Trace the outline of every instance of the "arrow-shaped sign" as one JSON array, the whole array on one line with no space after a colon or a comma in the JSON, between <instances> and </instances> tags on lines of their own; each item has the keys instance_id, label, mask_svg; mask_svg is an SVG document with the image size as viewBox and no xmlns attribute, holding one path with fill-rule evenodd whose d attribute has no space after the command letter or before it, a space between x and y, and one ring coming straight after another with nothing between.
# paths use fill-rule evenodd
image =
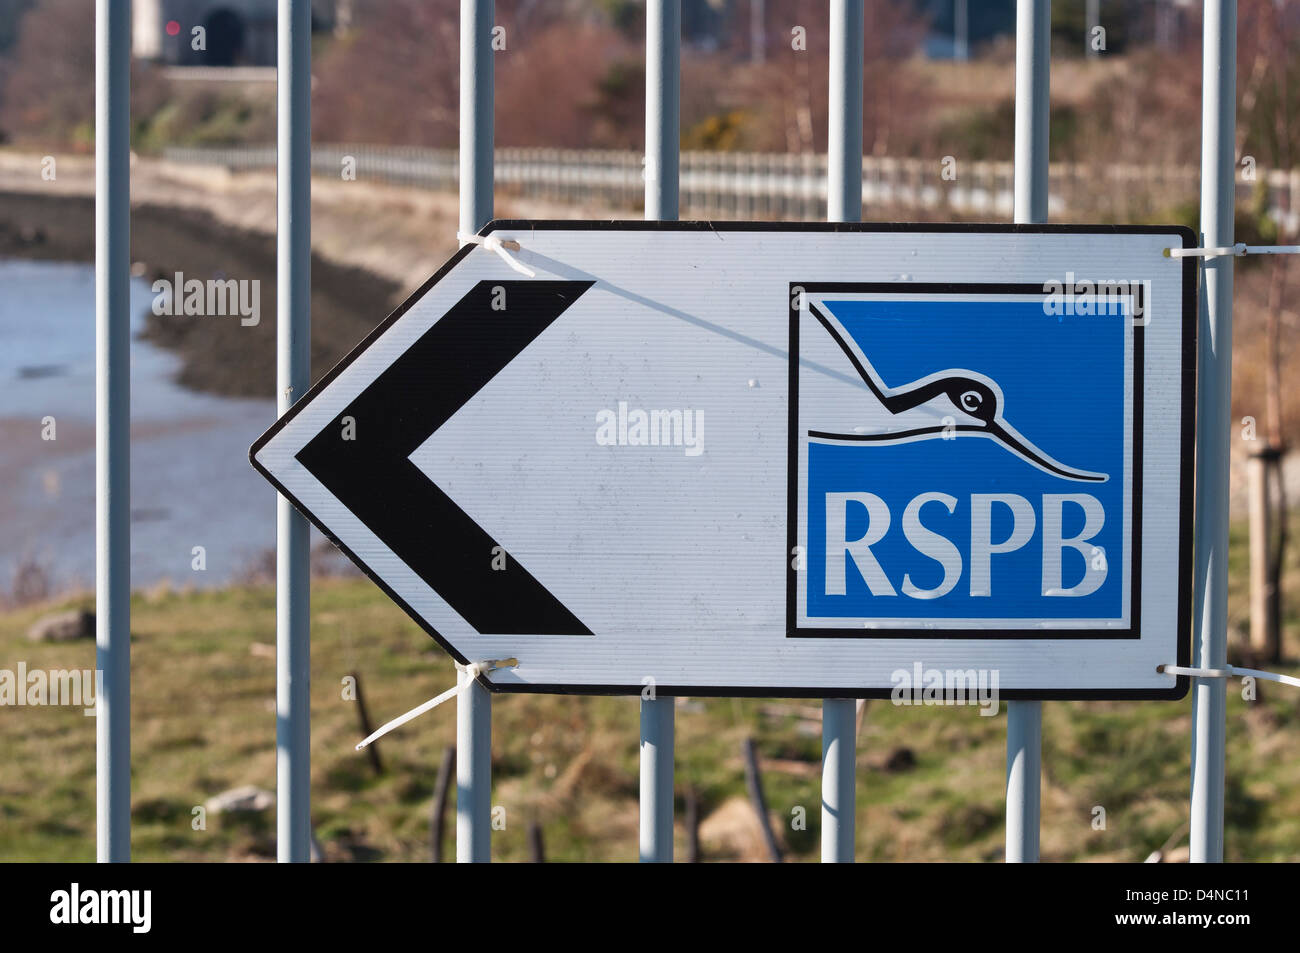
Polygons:
<instances>
[{"instance_id":1,"label":"arrow-shaped sign","mask_svg":"<svg viewBox=\"0 0 1300 953\"><path fill-rule=\"evenodd\" d=\"M494 690L689 694L888 695L934 682L982 685L1009 697L1178 697L1186 686L1156 666L1187 662L1195 263L1164 257L1164 248L1195 244L1189 230L1163 227L774 225L689 223L494 222L483 231L519 243L515 256L538 276L522 280L499 255L473 245L463 249L253 445L252 463L460 662L515 656L520 665L492 673Z\"/></svg>"},{"instance_id":2,"label":"arrow-shaped sign","mask_svg":"<svg viewBox=\"0 0 1300 953\"><path fill-rule=\"evenodd\" d=\"M352 401L295 456L341 504L362 520L388 549L480 632L499 634L539 633L590 636L590 631L522 566L508 572L494 571L487 559L467 559L464 554L492 552L499 544L411 462L410 455L589 288L590 281L479 282ZM493 313L492 298L505 294L509 309Z\"/></svg>"}]
</instances>

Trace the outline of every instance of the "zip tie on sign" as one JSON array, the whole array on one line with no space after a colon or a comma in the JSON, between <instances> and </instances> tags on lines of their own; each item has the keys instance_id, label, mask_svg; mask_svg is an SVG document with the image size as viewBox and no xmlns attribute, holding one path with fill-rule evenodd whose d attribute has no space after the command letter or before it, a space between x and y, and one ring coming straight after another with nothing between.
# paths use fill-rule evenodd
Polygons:
<instances>
[{"instance_id":1,"label":"zip tie on sign","mask_svg":"<svg viewBox=\"0 0 1300 953\"><path fill-rule=\"evenodd\" d=\"M513 270L530 278L536 277L536 272L522 264L510 254L510 251L520 251L522 246L517 240L509 239L502 239L495 234L483 235L472 234L457 231L457 239L462 244L477 244L499 255Z\"/></svg>"},{"instance_id":2,"label":"zip tie on sign","mask_svg":"<svg viewBox=\"0 0 1300 953\"><path fill-rule=\"evenodd\" d=\"M1173 665L1157 665L1157 671L1165 674L1182 675L1198 678L1225 678L1247 676L1276 682L1300 688L1300 678L1228 665L1219 669L1196 668Z\"/></svg>"},{"instance_id":3,"label":"zip tie on sign","mask_svg":"<svg viewBox=\"0 0 1300 953\"><path fill-rule=\"evenodd\" d=\"M1168 248L1163 250L1164 256L1174 258L1197 257L1209 258L1225 256L1268 255L1300 254L1300 245L1251 245L1241 242L1231 246L1196 248Z\"/></svg>"},{"instance_id":4,"label":"zip tie on sign","mask_svg":"<svg viewBox=\"0 0 1300 953\"><path fill-rule=\"evenodd\" d=\"M360 750L384 735L459 694L464 687L470 685L477 676L499 669L517 667L519 663L517 657L497 660L485 660L464 665L458 662L454 664L458 671L467 674L469 678L426 702L388 722L382 726L356 745L356 750Z\"/></svg>"}]
</instances>

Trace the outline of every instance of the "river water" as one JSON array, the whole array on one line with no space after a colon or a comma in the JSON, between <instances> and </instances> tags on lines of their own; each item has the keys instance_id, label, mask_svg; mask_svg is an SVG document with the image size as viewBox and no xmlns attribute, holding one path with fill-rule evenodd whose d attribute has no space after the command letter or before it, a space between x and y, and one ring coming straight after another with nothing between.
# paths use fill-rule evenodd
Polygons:
<instances>
[{"instance_id":1,"label":"river water","mask_svg":"<svg viewBox=\"0 0 1300 953\"><path fill-rule=\"evenodd\" d=\"M95 529L94 390L95 327L93 267L83 264L0 260L0 595L9 593L20 564L39 565L53 590L93 587ZM173 383L180 359L138 338L153 297L144 280L131 281L132 340L131 405L131 538L133 588L148 587L166 579L176 586L224 584L262 563L275 538L275 493L248 463L248 447L275 419L274 401L225 398L191 392ZM195 547L201 547L205 569L195 569ZM48 418L53 417L54 439L47 439ZM192 320L239 320L225 317Z\"/></svg>"}]
</instances>

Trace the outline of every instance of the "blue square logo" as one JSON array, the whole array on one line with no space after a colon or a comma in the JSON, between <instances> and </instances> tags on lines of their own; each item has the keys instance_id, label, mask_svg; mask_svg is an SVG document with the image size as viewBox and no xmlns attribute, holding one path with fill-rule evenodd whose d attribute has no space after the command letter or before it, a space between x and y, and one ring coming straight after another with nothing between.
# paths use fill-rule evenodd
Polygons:
<instances>
[{"instance_id":1,"label":"blue square logo","mask_svg":"<svg viewBox=\"0 0 1300 953\"><path fill-rule=\"evenodd\" d=\"M1140 495L1141 328L1141 288L1081 313L1062 313L1042 287L1022 285L795 285L791 288L791 506L790 635L956 638L1021 637L1137 637L1137 515Z\"/></svg>"}]
</instances>

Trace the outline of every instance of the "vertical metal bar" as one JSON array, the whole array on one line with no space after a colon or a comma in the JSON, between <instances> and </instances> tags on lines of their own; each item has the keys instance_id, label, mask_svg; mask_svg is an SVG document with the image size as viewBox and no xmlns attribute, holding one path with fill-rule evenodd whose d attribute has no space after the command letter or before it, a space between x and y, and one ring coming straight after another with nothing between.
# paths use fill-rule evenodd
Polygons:
<instances>
[{"instance_id":1,"label":"vertical metal bar","mask_svg":"<svg viewBox=\"0 0 1300 953\"><path fill-rule=\"evenodd\" d=\"M1050 0L1017 0L1014 174L1014 214L1016 223L1044 223L1048 216L1049 105L1050 95Z\"/></svg>"},{"instance_id":2,"label":"vertical metal bar","mask_svg":"<svg viewBox=\"0 0 1300 953\"><path fill-rule=\"evenodd\" d=\"M640 703L640 784L639 855L642 863L672 863L674 854L673 834L674 818L674 745L675 717L674 698L658 697L653 699L643 698Z\"/></svg>"},{"instance_id":3,"label":"vertical metal bar","mask_svg":"<svg viewBox=\"0 0 1300 953\"><path fill-rule=\"evenodd\" d=\"M679 212L680 72L680 32L681 0L648 0L646 14L646 118L645 219L650 220L677 220Z\"/></svg>"},{"instance_id":4,"label":"vertical metal bar","mask_svg":"<svg viewBox=\"0 0 1300 953\"><path fill-rule=\"evenodd\" d=\"M491 731L492 706L490 693L466 672L458 671L458 684L463 686L457 697L457 777L456 850L458 863L490 863L491 827Z\"/></svg>"},{"instance_id":5,"label":"vertical metal bar","mask_svg":"<svg viewBox=\"0 0 1300 953\"><path fill-rule=\"evenodd\" d=\"M855 858L856 755L856 707L854 699L824 699L822 716L822 861L826 863L852 863Z\"/></svg>"},{"instance_id":6,"label":"vertical metal bar","mask_svg":"<svg viewBox=\"0 0 1300 953\"><path fill-rule=\"evenodd\" d=\"M310 82L311 0L278 0L277 37L277 408L282 416L310 386ZM277 857L280 862L310 862L310 608L309 523L284 497L277 500L277 631L276 654L277 686Z\"/></svg>"},{"instance_id":7,"label":"vertical metal bar","mask_svg":"<svg viewBox=\"0 0 1300 953\"><path fill-rule=\"evenodd\" d=\"M1050 0L1017 0L1014 176L1014 220L1018 223L1043 223L1048 217L1050 62ZM1007 717L1005 858L1008 863L1037 862L1039 858L1041 759L1041 703L1036 701L1009 701Z\"/></svg>"},{"instance_id":8,"label":"vertical metal bar","mask_svg":"<svg viewBox=\"0 0 1300 953\"><path fill-rule=\"evenodd\" d=\"M1006 769L1006 813L1005 858L1008 863L1036 863L1039 858L1041 753L1041 701L1010 701L1008 707Z\"/></svg>"},{"instance_id":9,"label":"vertical metal bar","mask_svg":"<svg viewBox=\"0 0 1300 953\"><path fill-rule=\"evenodd\" d=\"M679 213L680 91L680 46L681 0L648 0L646 10L645 219L675 221ZM640 702L640 779L639 854L641 862L672 863L674 855L674 764L675 700L670 697L642 698Z\"/></svg>"},{"instance_id":10,"label":"vertical metal bar","mask_svg":"<svg viewBox=\"0 0 1300 953\"><path fill-rule=\"evenodd\" d=\"M831 0L830 13L828 163L828 221L861 221L861 208L863 154L862 135L863 100L862 96L864 16L862 0Z\"/></svg>"},{"instance_id":11,"label":"vertical metal bar","mask_svg":"<svg viewBox=\"0 0 1300 953\"><path fill-rule=\"evenodd\" d=\"M1195 527L1195 663L1201 667L1223 668L1228 646L1226 613L1233 266L1231 255L1204 260L1199 336ZM1202 112L1201 239L1206 246L1232 246L1234 225L1236 21L1236 0L1205 0L1204 13ZM1203 679L1194 682L1191 758L1190 854L1191 862L1222 862L1223 856L1226 684L1224 679Z\"/></svg>"},{"instance_id":12,"label":"vertical metal bar","mask_svg":"<svg viewBox=\"0 0 1300 953\"><path fill-rule=\"evenodd\" d=\"M130 468L130 333L129 288L130 249L129 164L129 121L130 5L112 0L97 0L96 9L96 500L96 665L100 680L96 694L96 774L97 858L101 863L130 861Z\"/></svg>"},{"instance_id":13,"label":"vertical metal bar","mask_svg":"<svg viewBox=\"0 0 1300 953\"><path fill-rule=\"evenodd\" d=\"M862 0L832 0L830 7L828 162L828 220L850 222L861 220L863 155L862 138L863 98L864 16ZM824 699L822 721L822 861L830 863L853 863L855 851L856 761L856 707L854 699Z\"/></svg>"},{"instance_id":14,"label":"vertical metal bar","mask_svg":"<svg viewBox=\"0 0 1300 953\"><path fill-rule=\"evenodd\" d=\"M460 168L460 231L475 233L494 216L494 66L491 45L494 22L494 0L461 0L460 23L460 102L459 106L460 136L459 160Z\"/></svg>"},{"instance_id":15,"label":"vertical metal bar","mask_svg":"<svg viewBox=\"0 0 1300 953\"><path fill-rule=\"evenodd\" d=\"M475 233L494 216L494 65L491 45L494 16L494 0L460 0L460 83L459 184L460 232ZM485 863L490 861L491 827L491 725L492 703L490 692L475 681L457 695L457 796L456 851L458 863ZM467 677L462 671L458 677L462 683Z\"/></svg>"}]
</instances>

